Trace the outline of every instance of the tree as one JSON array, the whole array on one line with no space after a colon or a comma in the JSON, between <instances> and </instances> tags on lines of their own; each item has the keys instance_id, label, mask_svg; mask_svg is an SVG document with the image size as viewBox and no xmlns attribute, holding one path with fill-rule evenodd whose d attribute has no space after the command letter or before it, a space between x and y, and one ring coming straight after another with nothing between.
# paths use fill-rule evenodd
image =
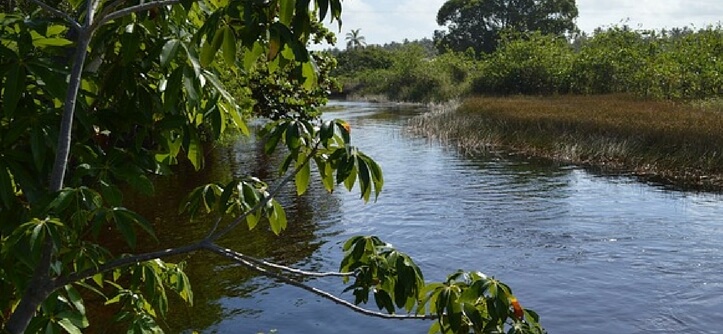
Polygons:
<instances>
[{"instance_id":1,"label":"tree","mask_svg":"<svg viewBox=\"0 0 723 334\"><path fill-rule=\"evenodd\" d=\"M11 333L78 333L89 326L83 296L96 293L117 311L116 320L127 324L131 333L159 333L158 320L168 309L167 291L172 291L191 304L194 296L183 265L164 262L170 256L202 251L215 253L271 278L294 285L362 313L391 319L437 319L432 328L444 332L488 332L508 329L520 333L542 333L536 313L522 308L507 285L478 273L454 273L443 283L427 283L411 258L375 237L355 237L346 242L339 273L311 273L270 263L224 247L224 237L230 232L265 224L278 235L287 227L286 213L274 198L284 185L293 181L299 194L306 192L314 163L328 192L341 184L350 190L357 185L365 202L380 194L384 181L378 164L351 145L350 126L342 120L325 121L299 105L299 89L317 99L321 76L305 45L316 37L318 22L327 17L337 21L341 14L340 0L286 0L256 1L234 0L174 0L132 1L70 0L57 7L40 0L27 0L27 8L0 14L0 77L2 81L0 125L0 306L1 330ZM274 187L252 176L200 186L188 195L182 209L195 216L204 211L218 218L205 222L209 234L197 242L147 253L134 253L137 230L155 236L149 220L123 206L122 186L149 194L153 193L151 178L173 173L173 165L185 161L200 170L204 164L203 150L229 132L248 133L244 118L254 110L262 114L275 108L290 108L274 114L264 129L265 151L271 152L283 145L287 156L280 169L285 176ZM284 73L275 78L284 88L248 78L249 85L237 91L267 90L263 99L251 93L231 95L220 75L221 70L243 73ZM306 285L301 277L342 276L355 298L353 303ZM127 243L127 254L114 254L100 235L114 232ZM387 314L361 308L372 292L378 308L391 313L404 309L409 314Z\"/></svg>"},{"instance_id":2,"label":"tree","mask_svg":"<svg viewBox=\"0 0 723 334\"><path fill-rule=\"evenodd\" d=\"M346 35L347 45L347 49L351 50L352 49L357 49L362 48L366 45L364 37L360 35L360 29L353 29L348 33Z\"/></svg>"},{"instance_id":3,"label":"tree","mask_svg":"<svg viewBox=\"0 0 723 334\"><path fill-rule=\"evenodd\" d=\"M553 34L557 35L575 32L577 29L574 21L579 14L574 0L447 0L437 13L437 23L441 26L447 26L448 31L439 30L435 31L434 39L441 52L448 50L462 52L472 47L477 53L490 53L496 50L499 37L503 31L523 32L538 31L544 34Z\"/></svg>"}]
</instances>

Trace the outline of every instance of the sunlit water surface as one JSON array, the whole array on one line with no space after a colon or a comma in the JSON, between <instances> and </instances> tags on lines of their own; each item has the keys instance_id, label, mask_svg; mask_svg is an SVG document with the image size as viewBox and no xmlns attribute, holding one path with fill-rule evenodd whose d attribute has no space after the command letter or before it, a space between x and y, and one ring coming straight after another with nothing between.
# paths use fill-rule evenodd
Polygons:
<instances>
[{"instance_id":1,"label":"sunlit water surface","mask_svg":"<svg viewBox=\"0 0 723 334\"><path fill-rule=\"evenodd\" d=\"M419 108L339 102L343 110L325 115L351 121L353 142L382 166L385 177L384 191L376 203L363 204L357 189L349 194L341 188L330 196L317 187L298 199L291 189L280 199L288 206L289 229L279 238L265 231L239 232L223 244L234 249L301 268L319 270L337 270L341 257L341 244L353 235L376 235L414 257L429 280L441 280L457 269L481 271L507 282L525 307L537 310L548 333L720 333L723 323L723 203L719 195L674 191L625 177L598 176L579 168L500 154L493 154L471 158L427 140L405 134L403 128L409 118L425 110ZM175 304L166 325L174 332L231 333L253 333L275 331L282 333L426 333L429 323L417 321L389 321L362 316L297 288L276 283L211 254L197 254L187 258L196 299L193 308ZM195 179L186 173L157 185L159 195L154 199L132 199L148 215L154 215L163 244L171 246L202 236L209 226L201 220L191 224L175 214L179 198L200 182L250 174L274 178L280 157L264 157L254 142L243 142L231 148L217 149L209 160L211 173ZM338 294L344 289L339 279L324 279L308 283Z\"/></svg>"}]
</instances>

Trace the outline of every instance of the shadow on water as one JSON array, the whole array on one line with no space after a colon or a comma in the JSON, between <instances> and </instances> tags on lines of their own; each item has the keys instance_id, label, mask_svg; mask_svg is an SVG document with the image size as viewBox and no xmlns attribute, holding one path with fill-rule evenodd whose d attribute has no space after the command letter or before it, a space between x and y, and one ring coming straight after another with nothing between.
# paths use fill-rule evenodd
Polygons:
<instances>
[{"instance_id":1,"label":"shadow on water","mask_svg":"<svg viewBox=\"0 0 723 334\"><path fill-rule=\"evenodd\" d=\"M133 252L144 252L183 245L203 238L208 232L214 219L210 217L200 217L191 221L187 215L178 213L178 209L183 197L196 187L210 182L227 181L234 177L257 176L273 185L279 171L270 169L279 166L283 157L279 154L269 156L263 153L262 145L249 138L229 147L214 148L206 158L206 168L198 173L189 165L178 166L171 177L158 178L154 181L155 195L151 198L132 194L126 195L125 202L127 206L152 221L159 242L139 236L138 246ZM277 285L273 281L253 279L258 275L243 267L209 252L202 251L189 255L168 259L172 262L185 260L188 264L186 271L193 287L194 303L190 308L176 296L169 293L171 305L164 327L171 333L190 331L202 331L227 318L240 315L251 317L263 311L252 307L240 308L229 308L224 305L225 300L250 297ZM333 221L339 204L336 198L329 196L320 187L312 186L304 196L296 196L294 189L289 188L277 198L285 207L288 220L288 229L279 236L274 235L266 225L260 223L252 232L242 227L220 241L220 245L250 255L287 265L314 270L320 269L313 255L325 241L318 237L324 235L325 222ZM114 333L120 329L112 325L95 325L108 323L91 319L94 332ZM115 242L115 253L131 251L123 244ZM100 318L110 318L113 314L105 314Z\"/></svg>"}]
</instances>

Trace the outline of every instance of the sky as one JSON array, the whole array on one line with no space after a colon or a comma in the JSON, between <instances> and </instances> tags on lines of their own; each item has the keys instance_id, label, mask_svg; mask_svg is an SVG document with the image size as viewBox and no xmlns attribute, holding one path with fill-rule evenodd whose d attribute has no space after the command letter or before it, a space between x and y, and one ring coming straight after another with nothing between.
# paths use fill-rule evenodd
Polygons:
<instances>
[{"instance_id":1,"label":"sky","mask_svg":"<svg viewBox=\"0 0 723 334\"><path fill-rule=\"evenodd\" d=\"M589 33L598 27L604 27L623 23L637 29L661 29L687 26L701 28L723 22L723 0L576 0L579 13L577 24L581 30ZM337 34L337 48L345 49L345 35L352 29L359 29L367 44L384 44L394 41L401 42L406 38L410 40L425 38L432 38L434 30L443 28L436 24L436 13L446 0L343 0L342 5L342 28L340 33L336 24L328 26Z\"/></svg>"}]
</instances>

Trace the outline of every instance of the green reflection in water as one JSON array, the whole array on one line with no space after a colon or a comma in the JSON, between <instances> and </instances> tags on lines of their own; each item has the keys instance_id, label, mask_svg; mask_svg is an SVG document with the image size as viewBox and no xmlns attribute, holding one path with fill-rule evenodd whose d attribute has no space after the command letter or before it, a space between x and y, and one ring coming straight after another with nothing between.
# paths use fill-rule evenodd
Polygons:
<instances>
[{"instance_id":1,"label":"green reflection in water","mask_svg":"<svg viewBox=\"0 0 723 334\"><path fill-rule=\"evenodd\" d=\"M274 170L284 159L281 153L270 156L264 154L259 143L250 139L244 139L231 146L211 149L206 158L206 168L198 173L190 166L178 166L173 176L155 179L155 194L152 198L126 193L124 200L127 206L152 221L160 243L139 234L138 248L134 252L144 252L183 245L203 238L212 224L212 217L203 217L190 221L188 216L178 214L179 203L194 187L214 181L228 181L234 177L256 176L272 184L278 173ZM296 196L294 188L290 188L277 198L286 208L289 227L279 236L274 235L262 222L253 232L241 227L220 241L220 245L243 253L283 264L312 269L319 269L321 265L310 258L324 242L318 236L321 230L339 220L339 199L326 193L319 187L311 187L305 196ZM202 331L230 315L261 312L257 310L224 309L221 301L226 298L244 298L274 283L266 280L253 280L257 275L243 267L209 252L197 253L167 260L171 262L188 261L186 272L192 283L195 304L191 307L169 292L170 309L163 327L170 333ZM115 311L106 307L99 307L103 302L97 299L89 303L93 333L115 333L122 329L110 321ZM115 254L131 251L119 240L108 240Z\"/></svg>"}]
</instances>

